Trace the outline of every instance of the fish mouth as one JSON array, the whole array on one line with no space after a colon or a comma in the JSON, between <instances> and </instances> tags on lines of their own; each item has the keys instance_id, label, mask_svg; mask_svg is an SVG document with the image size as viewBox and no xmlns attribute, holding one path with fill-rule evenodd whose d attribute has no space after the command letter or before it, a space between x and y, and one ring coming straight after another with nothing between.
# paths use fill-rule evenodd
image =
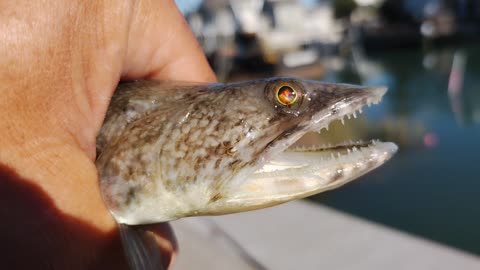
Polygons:
<instances>
[{"instance_id":1,"label":"fish mouth","mask_svg":"<svg viewBox=\"0 0 480 270\"><path fill-rule=\"evenodd\" d=\"M386 87L365 87L360 93L336 100L324 109L317 112L290 130L283 133L272 141L259 163L241 183L235 187L235 191L229 199L230 204L240 204L244 207L248 206L252 209L262 208L296 199L302 198L339 187L380 166L392 157L398 148L394 143L376 140L362 141L350 141L341 143L320 145L310 144L297 147L295 143L307 133L316 131L321 136L328 131L329 126L332 122L339 121L345 124L344 119L356 118L361 113L363 107L378 103L386 92Z\"/></svg>"}]
</instances>

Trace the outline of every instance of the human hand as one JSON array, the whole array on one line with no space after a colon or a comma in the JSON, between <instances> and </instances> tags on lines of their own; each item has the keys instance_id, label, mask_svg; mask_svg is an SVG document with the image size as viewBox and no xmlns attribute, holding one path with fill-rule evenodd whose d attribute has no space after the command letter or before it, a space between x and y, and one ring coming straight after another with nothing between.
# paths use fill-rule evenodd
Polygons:
<instances>
[{"instance_id":1,"label":"human hand","mask_svg":"<svg viewBox=\"0 0 480 270\"><path fill-rule=\"evenodd\" d=\"M120 79L159 79L205 81L214 81L215 77L205 60L202 52L173 1L162 0L114 1L75 1L8 1L0 3L0 199L0 255L4 269L86 269L123 269L127 267L115 222L104 205L100 194L95 164L95 138L100 128L111 96ZM157 237L159 249L163 254L165 264L169 265L176 249L168 225L152 228Z\"/></svg>"}]
</instances>

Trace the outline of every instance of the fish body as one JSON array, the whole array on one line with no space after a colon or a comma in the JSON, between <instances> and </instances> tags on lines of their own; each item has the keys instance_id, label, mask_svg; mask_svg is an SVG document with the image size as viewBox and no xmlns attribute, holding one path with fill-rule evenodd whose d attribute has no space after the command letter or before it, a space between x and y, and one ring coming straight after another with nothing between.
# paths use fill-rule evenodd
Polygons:
<instances>
[{"instance_id":1,"label":"fish body","mask_svg":"<svg viewBox=\"0 0 480 270\"><path fill-rule=\"evenodd\" d=\"M201 84L178 82L135 81L121 84L113 96L106 118L97 140L98 157L96 163L99 173L101 190L105 201L116 220L121 224L131 225L157 223L189 216L226 214L262 208L301 198L338 187L381 165L397 151L395 144L372 141L368 142L347 143L331 146L311 146L296 148L291 146L308 132L325 132L330 122L357 115L363 106L378 102L387 90L383 87L365 87L343 84L332 84L287 77L280 77L228 84Z\"/></svg>"}]
</instances>

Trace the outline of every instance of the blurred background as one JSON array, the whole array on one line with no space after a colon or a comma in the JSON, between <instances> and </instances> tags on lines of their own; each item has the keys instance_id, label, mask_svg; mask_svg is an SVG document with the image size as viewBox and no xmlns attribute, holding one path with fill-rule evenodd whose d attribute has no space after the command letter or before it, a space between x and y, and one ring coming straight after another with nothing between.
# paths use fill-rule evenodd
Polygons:
<instances>
[{"instance_id":1,"label":"blurred background","mask_svg":"<svg viewBox=\"0 0 480 270\"><path fill-rule=\"evenodd\" d=\"M361 117L341 128L333 127L332 133L338 141L353 138L377 138L398 143L400 152L386 165L342 188L315 196L309 200L340 212L461 251L479 259L480 253L480 3L476 0L271 0L176 0L178 5L201 44L220 81L229 82L264 77L286 75L325 81L388 86L390 91L379 105L367 109Z\"/></svg>"}]
</instances>

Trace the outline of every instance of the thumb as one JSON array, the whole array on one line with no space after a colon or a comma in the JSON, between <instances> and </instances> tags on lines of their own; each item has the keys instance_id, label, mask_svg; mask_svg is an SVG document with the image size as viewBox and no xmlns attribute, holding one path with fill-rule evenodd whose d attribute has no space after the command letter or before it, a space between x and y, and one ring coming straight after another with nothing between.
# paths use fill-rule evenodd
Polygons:
<instances>
[{"instance_id":1,"label":"thumb","mask_svg":"<svg viewBox=\"0 0 480 270\"><path fill-rule=\"evenodd\" d=\"M216 80L215 75L208 64L201 48L183 16L176 6L174 1L165 1L145 0L136 3L131 19L131 24L128 39L128 47L122 77L125 79L132 79L145 78L167 80L176 80L206 82L211 82Z\"/></svg>"}]
</instances>

